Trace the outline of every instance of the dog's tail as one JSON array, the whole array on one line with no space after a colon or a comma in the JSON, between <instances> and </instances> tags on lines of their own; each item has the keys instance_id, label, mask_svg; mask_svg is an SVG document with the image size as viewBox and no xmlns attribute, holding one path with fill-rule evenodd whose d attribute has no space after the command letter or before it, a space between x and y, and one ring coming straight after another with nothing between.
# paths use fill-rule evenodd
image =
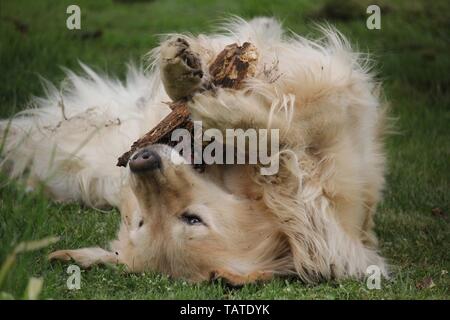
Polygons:
<instances>
[{"instance_id":1,"label":"dog's tail","mask_svg":"<svg viewBox=\"0 0 450 320\"><path fill-rule=\"evenodd\" d=\"M168 100L160 86L160 81L155 75L149 76L145 75L142 69L130 66L125 85L118 80L102 76L81 63L84 74L79 76L66 69L67 77L59 89L43 79L46 98L33 98L29 108L15 115L12 119L0 121L0 168L12 178L24 178L28 188L33 188L40 183L54 199L61 201L82 201L91 206L117 205L122 179L127 169L116 167L117 157L128 150L132 142L159 122L170 110L161 102Z\"/></svg>"}]
</instances>

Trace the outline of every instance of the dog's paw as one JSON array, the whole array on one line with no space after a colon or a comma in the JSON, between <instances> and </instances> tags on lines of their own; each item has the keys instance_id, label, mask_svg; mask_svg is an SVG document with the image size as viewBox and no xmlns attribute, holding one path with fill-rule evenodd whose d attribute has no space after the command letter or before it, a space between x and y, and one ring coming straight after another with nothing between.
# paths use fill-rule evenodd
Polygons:
<instances>
[{"instance_id":1,"label":"dog's paw","mask_svg":"<svg viewBox=\"0 0 450 320\"><path fill-rule=\"evenodd\" d=\"M166 91L170 98L175 101L192 96L195 92L201 88L203 82L204 74L201 61L199 55L192 50L188 42L184 39L180 37L174 37L166 41L161 45L160 54L160 64L162 80Z\"/></svg>"},{"instance_id":2,"label":"dog's paw","mask_svg":"<svg viewBox=\"0 0 450 320\"><path fill-rule=\"evenodd\" d=\"M71 250L59 250L53 252L48 255L48 259L51 261L56 260L68 261L72 260L70 253Z\"/></svg>"},{"instance_id":3,"label":"dog's paw","mask_svg":"<svg viewBox=\"0 0 450 320\"><path fill-rule=\"evenodd\" d=\"M83 268L88 268L94 265L98 264L115 263L119 263L118 259L117 254L110 252L100 248L82 248L84 249L70 250L61 250L55 251L49 254L47 258L51 261L58 260L67 262L72 260Z\"/></svg>"},{"instance_id":4,"label":"dog's paw","mask_svg":"<svg viewBox=\"0 0 450 320\"><path fill-rule=\"evenodd\" d=\"M53 252L48 255L48 260L52 261L56 261L57 260L67 262L72 261L79 262L75 260L76 256L76 254L74 258L74 251L76 250L58 250ZM87 266L82 266L85 267L89 267Z\"/></svg>"}]
</instances>

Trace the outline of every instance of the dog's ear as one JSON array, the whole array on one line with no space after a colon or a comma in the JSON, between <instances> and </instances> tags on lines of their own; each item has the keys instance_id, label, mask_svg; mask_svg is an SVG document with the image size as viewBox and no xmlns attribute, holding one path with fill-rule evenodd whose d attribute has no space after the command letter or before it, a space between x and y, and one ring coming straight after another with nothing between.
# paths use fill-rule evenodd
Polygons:
<instances>
[{"instance_id":1,"label":"dog's ear","mask_svg":"<svg viewBox=\"0 0 450 320\"><path fill-rule=\"evenodd\" d=\"M57 260L68 261L73 260L79 265L84 268L88 268L93 265L102 264L119 264L119 257L118 253L114 253L103 249L98 247L94 247L92 248L86 248L74 250L59 250L51 253L48 257L49 260Z\"/></svg>"},{"instance_id":2,"label":"dog's ear","mask_svg":"<svg viewBox=\"0 0 450 320\"><path fill-rule=\"evenodd\" d=\"M216 271L212 272L211 276L211 280L222 279L228 284L235 287L243 286L244 284L271 280L274 274L270 272L260 271L255 271L248 274L241 274L224 269L217 269Z\"/></svg>"},{"instance_id":3,"label":"dog's ear","mask_svg":"<svg viewBox=\"0 0 450 320\"><path fill-rule=\"evenodd\" d=\"M336 239L338 241L337 227L329 229L337 223L332 218L331 213L325 212L323 206L305 202L303 203L293 203L289 206L289 210L282 210L278 209L276 212L281 232L284 236L286 240L293 267L297 276L303 281L307 283L314 283L324 279L329 279L332 274L332 262L330 259L334 253L332 249L339 245L333 242L330 249L330 239ZM285 199L284 204L289 204L289 199ZM328 214L331 218L323 218Z\"/></svg>"}]
</instances>

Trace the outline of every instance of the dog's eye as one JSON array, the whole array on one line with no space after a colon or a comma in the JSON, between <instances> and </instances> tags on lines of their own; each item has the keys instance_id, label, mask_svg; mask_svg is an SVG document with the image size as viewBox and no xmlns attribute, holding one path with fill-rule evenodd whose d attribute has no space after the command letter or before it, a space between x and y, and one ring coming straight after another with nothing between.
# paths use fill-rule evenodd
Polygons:
<instances>
[{"instance_id":1,"label":"dog's eye","mask_svg":"<svg viewBox=\"0 0 450 320\"><path fill-rule=\"evenodd\" d=\"M201 218L197 215L188 212L184 212L181 217L182 221L190 225L195 225L204 224Z\"/></svg>"}]
</instances>

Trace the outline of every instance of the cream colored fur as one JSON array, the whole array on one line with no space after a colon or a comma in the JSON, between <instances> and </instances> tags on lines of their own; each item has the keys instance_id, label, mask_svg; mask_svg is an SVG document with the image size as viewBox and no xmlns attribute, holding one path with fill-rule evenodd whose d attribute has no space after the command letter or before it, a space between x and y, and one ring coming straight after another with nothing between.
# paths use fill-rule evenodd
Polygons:
<instances>
[{"instance_id":1,"label":"cream colored fur","mask_svg":"<svg viewBox=\"0 0 450 320\"><path fill-rule=\"evenodd\" d=\"M295 274L308 283L325 279L353 277L363 278L368 265L378 265L387 274L384 260L378 254L372 219L384 184L384 157L382 141L384 114L380 104L378 85L370 72L368 59L351 49L345 38L332 28L323 28L324 39L314 42L295 35L286 36L280 25L274 19L258 18L248 22L236 19L226 25L227 33L194 36L170 35L184 38L205 66L229 43L251 41L260 54L257 73L240 91L222 89L195 94L189 104L194 119L201 120L206 128L276 128L280 129L280 172L274 176L261 176L256 165L214 165L200 175L188 165L171 161L169 155L173 152L168 147L157 145L152 148L163 157L164 171L147 175L130 174L127 168L116 167L116 159L138 138L159 122L170 111L164 102L171 101L164 91L160 76L160 47L152 51L152 69L146 74L132 66L125 85L96 73L84 65L85 76L78 76L68 71L68 80L60 91L48 84L47 98L34 100L34 107L16 115L10 124L3 156L3 168L17 179L28 169L28 184L43 182L50 195L58 201L82 201L93 206L116 206L121 210L122 222L118 236L108 251L98 248L56 251L50 258L75 260L85 267L97 263L124 263L130 271L154 270L194 281L223 277L236 284L266 279L276 274ZM186 211L195 212L206 224L199 226L186 226L179 217ZM1 122L1 128L9 128L7 122Z\"/></svg>"}]
</instances>

